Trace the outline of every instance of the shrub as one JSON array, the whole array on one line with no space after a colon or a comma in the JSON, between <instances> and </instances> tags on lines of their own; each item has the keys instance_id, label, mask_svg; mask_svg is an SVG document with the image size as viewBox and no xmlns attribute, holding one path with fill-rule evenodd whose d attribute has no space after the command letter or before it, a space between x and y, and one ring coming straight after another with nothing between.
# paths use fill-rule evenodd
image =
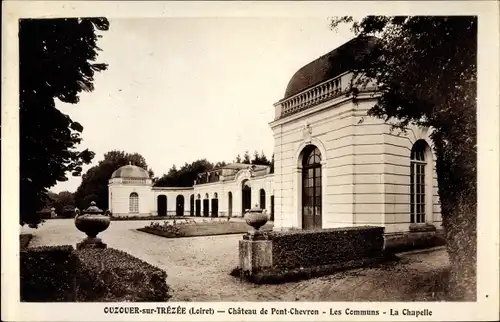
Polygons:
<instances>
[{"instance_id":1,"label":"shrub","mask_svg":"<svg viewBox=\"0 0 500 322\"><path fill-rule=\"evenodd\" d=\"M74 301L76 296L74 286L74 280L77 268L77 260L74 255L72 246L54 246L50 247L38 247L21 250L20 255L20 287L21 301L44 302L67 302Z\"/></svg>"},{"instance_id":2,"label":"shrub","mask_svg":"<svg viewBox=\"0 0 500 322\"><path fill-rule=\"evenodd\" d=\"M267 233L267 238L272 240L272 250L273 266L281 268L288 268L307 267L330 264L334 262L354 260L370 257L378 256L382 253L384 242L384 228L380 227L355 227L328 229L316 231L303 231L271 232Z\"/></svg>"},{"instance_id":3,"label":"shrub","mask_svg":"<svg viewBox=\"0 0 500 322\"><path fill-rule=\"evenodd\" d=\"M75 216L75 207L71 205L67 205L63 207L61 212L60 213L58 217L67 218L74 218Z\"/></svg>"},{"instance_id":4,"label":"shrub","mask_svg":"<svg viewBox=\"0 0 500 322\"><path fill-rule=\"evenodd\" d=\"M169 292L169 288L166 283L167 274L162 270L147 263L122 251L110 248L102 250L83 249L76 252L81 264L77 282L77 287L78 301L88 301L86 302L105 301L121 302L123 301L148 302L167 301L170 297Z\"/></svg>"},{"instance_id":5,"label":"shrub","mask_svg":"<svg viewBox=\"0 0 500 322\"><path fill-rule=\"evenodd\" d=\"M167 221L162 224L158 222L151 222L149 226L136 229L139 231L169 238L218 235L235 234L243 234L248 232L250 228L245 222L233 221L227 218L221 218L205 219L201 222L198 222L193 219L186 218L184 219L179 219L168 222ZM264 231L272 229L272 224L268 223L260 229Z\"/></svg>"}]
</instances>

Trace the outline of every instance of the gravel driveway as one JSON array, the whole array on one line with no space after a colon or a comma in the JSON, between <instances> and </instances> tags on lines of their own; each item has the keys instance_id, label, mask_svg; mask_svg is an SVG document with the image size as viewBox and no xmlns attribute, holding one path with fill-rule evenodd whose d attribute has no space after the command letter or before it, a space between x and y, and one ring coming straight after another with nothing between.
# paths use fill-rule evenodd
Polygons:
<instances>
[{"instance_id":1,"label":"gravel driveway","mask_svg":"<svg viewBox=\"0 0 500 322\"><path fill-rule=\"evenodd\" d=\"M167 282L172 288L173 301L414 301L439 300L443 298L441 280L447 270L448 262L446 251L442 248L434 250L402 255L402 260L398 263L377 268L359 269L304 281L275 285L254 285L230 276L229 272L238 265L238 241L242 235L234 235L170 239L136 231L135 229L149 225L149 221L114 221L107 230L99 235L108 246L122 250L165 270L168 275ZM56 245L75 245L85 236L75 228L72 219L49 220L38 229L22 228L22 232L31 233L35 236L29 246Z\"/></svg>"}]
</instances>

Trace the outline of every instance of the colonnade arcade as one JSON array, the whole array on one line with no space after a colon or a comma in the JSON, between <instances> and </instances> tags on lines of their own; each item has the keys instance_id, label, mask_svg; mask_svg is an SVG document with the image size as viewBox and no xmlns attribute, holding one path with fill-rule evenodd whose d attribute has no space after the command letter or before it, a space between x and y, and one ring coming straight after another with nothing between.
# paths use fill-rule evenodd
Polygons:
<instances>
[{"instance_id":1,"label":"colonnade arcade","mask_svg":"<svg viewBox=\"0 0 500 322\"><path fill-rule=\"evenodd\" d=\"M225 201L227 204L225 207L220 205L220 198L218 192L208 193L204 193L190 194L187 206L185 198L182 194L177 195L175 200L170 201L166 194L159 194L156 199L157 211L158 216L176 215L177 216L216 217L221 215L230 216L242 216L246 211L257 204L262 209L266 209L267 204L266 199L269 197L264 188L259 190L258 194L259 198L257 203L252 200L252 189L249 180L243 180L241 186L241 190L236 193L236 196L241 196L241 210L234 210L234 195L232 191L227 192L227 197ZM270 211L271 220L274 220L274 196L270 195L270 200L271 204ZM175 210L166 210L171 208L167 207L169 202L175 202ZM222 209L223 213L219 210Z\"/></svg>"}]
</instances>

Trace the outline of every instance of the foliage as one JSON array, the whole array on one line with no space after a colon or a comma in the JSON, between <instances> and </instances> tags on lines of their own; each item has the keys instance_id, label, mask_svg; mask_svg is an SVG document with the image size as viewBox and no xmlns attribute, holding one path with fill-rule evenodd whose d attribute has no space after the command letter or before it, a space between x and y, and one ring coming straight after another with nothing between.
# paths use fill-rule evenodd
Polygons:
<instances>
[{"instance_id":1,"label":"foliage","mask_svg":"<svg viewBox=\"0 0 500 322\"><path fill-rule=\"evenodd\" d=\"M46 195L49 197L45 204L44 208L47 209L55 208L55 211L58 217L64 217L66 218L73 217L75 206L74 194L68 191L62 191L57 194L49 191Z\"/></svg>"},{"instance_id":2,"label":"foliage","mask_svg":"<svg viewBox=\"0 0 500 322\"><path fill-rule=\"evenodd\" d=\"M143 156L137 153L127 153L123 151L112 150L104 154L104 158L97 165L90 168L82 177L82 181L75 193L75 202L77 207L81 209L87 208L90 204L91 201L95 201L98 207L102 209L109 209L108 190L108 183L113 172L119 168L130 163L148 171L151 178L153 175L153 171L149 169L145 159Z\"/></svg>"},{"instance_id":3,"label":"foliage","mask_svg":"<svg viewBox=\"0 0 500 322\"><path fill-rule=\"evenodd\" d=\"M362 76L354 85L358 87L370 79L375 81L380 95L377 104L369 111L369 115L383 118L402 129L412 124L433 128L432 139L437 158L436 162L442 215L452 270L450 274L452 296L457 299L475 299L476 282L476 220L477 190L476 148L477 132L476 128L477 56L477 17L452 16L448 17L424 16L396 17L370 16L356 22L351 16L332 20L332 27L345 23L352 23L352 29L359 36L376 35L379 39L378 44L358 75Z\"/></svg>"},{"instance_id":4,"label":"foliage","mask_svg":"<svg viewBox=\"0 0 500 322\"><path fill-rule=\"evenodd\" d=\"M58 110L55 106L55 98L65 103L77 104L79 100L79 93L93 91L94 74L106 69L107 64L95 63L98 49L96 31L106 31L110 27L106 18L65 18L63 19L21 19L19 23L20 97L20 224L30 224L35 227L41 221L35 212L42 208L47 198L47 189L53 186L59 181L67 181L66 174L81 175L82 165L91 163L94 154L88 150L78 150L77 146L81 141L83 126Z\"/></svg>"},{"instance_id":5,"label":"foliage","mask_svg":"<svg viewBox=\"0 0 500 322\"><path fill-rule=\"evenodd\" d=\"M162 225L158 222L151 222L150 225L137 229L140 231L164 237L171 238L183 237L204 236L234 234L242 234L247 232L251 229L245 222L237 221L233 221L229 218L220 218L216 219L204 220L202 222L198 222L193 219L177 220L171 222L165 221ZM267 224L260 229L266 231L272 229L272 224Z\"/></svg>"},{"instance_id":6,"label":"foliage","mask_svg":"<svg viewBox=\"0 0 500 322\"><path fill-rule=\"evenodd\" d=\"M156 180L154 186L159 186L188 187L193 186L193 183L196 179L198 174L201 173L206 172L213 169L214 165L206 159L201 159L195 161L189 164L185 163L178 171L175 167L175 165L170 169L168 173Z\"/></svg>"},{"instance_id":7,"label":"foliage","mask_svg":"<svg viewBox=\"0 0 500 322\"><path fill-rule=\"evenodd\" d=\"M244 152L242 163L245 164L250 164L251 162L250 158L249 151L245 151L245 154Z\"/></svg>"},{"instance_id":8,"label":"foliage","mask_svg":"<svg viewBox=\"0 0 500 322\"><path fill-rule=\"evenodd\" d=\"M166 272L122 251L110 248L101 250L85 249L77 251L76 254L80 262L80 266L77 281L77 287L78 301L95 302L162 302L167 301L171 297L169 293L169 288L166 282L167 275Z\"/></svg>"},{"instance_id":9,"label":"foliage","mask_svg":"<svg viewBox=\"0 0 500 322\"><path fill-rule=\"evenodd\" d=\"M273 152L270 166L270 173L274 173L274 154Z\"/></svg>"},{"instance_id":10,"label":"foliage","mask_svg":"<svg viewBox=\"0 0 500 322\"><path fill-rule=\"evenodd\" d=\"M259 165L271 165L271 161L269 161L263 151L260 154L256 151L254 151L254 157L251 162L252 164Z\"/></svg>"},{"instance_id":11,"label":"foliage","mask_svg":"<svg viewBox=\"0 0 500 322\"><path fill-rule=\"evenodd\" d=\"M215 162L214 168L221 168L228 165L228 163L224 161L220 161L216 163Z\"/></svg>"},{"instance_id":12,"label":"foliage","mask_svg":"<svg viewBox=\"0 0 500 322\"><path fill-rule=\"evenodd\" d=\"M168 286L165 281L167 276L164 271L126 253L115 249L86 249L75 251L72 246L51 246L31 248L21 251L21 264L20 268L21 280L21 301L38 302L79 302L90 301L94 302L109 301L117 302L128 301L139 302L166 301L170 298Z\"/></svg>"},{"instance_id":13,"label":"foliage","mask_svg":"<svg viewBox=\"0 0 500 322\"><path fill-rule=\"evenodd\" d=\"M74 255L72 246L54 246L50 247L38 247L21 250L20 255L20 287L21 301L35 302L69 302L75 300L76 294L73 285L73 281L78 265L78 261Z\"/></svg>"},{"instance_id":14,"label":"foliage","mask_svg":"<svg viewBox=\"0 0 500 322\"><path fill-rule=\"evenodd\" d=\"M239 154L237 156L235 160L236 163L248 164L263 165L271 165L271 161L268 160L264 152L262 150L260 154L256 149L253 153L253 158L250 157L250 155L249 151L245 151L242 159Z\"/></svg>"},{"instance_id":15,"label":"foliage","mask_svg":"<svg viewBox=\"0 0 500 322\"><path fill-rule=\"evenodd\" d=\"M346 228L327 229L319 231L302 231L272 232L268 233L267 238L272 241L272 251L273 261L276 265L276 267L285 268L305 267L330 264L336 261L341 261L356 260L368 257L380 256L382 252L384 244L384 229L381 227L350 227Z\"/></svg>"},{"instance_id":16,"label":"foliage","mask_svg":"<svg viewBox=\"0 0 500 322\"><path fill-rule=\"evenodd\" d=\"M167 174L165 174L161 177L154 180L154 186L163 187L188 187L193 186L194 181L197 179L198 174L205 173L212 170L221 168L229 164L223 160L215 163L210 162L206 159L201 159L192 162L191 164L185 163L179 170L174 164L169 170ZM259 154L256 150L253 155L253 159L250 159L250 155L248 151L245 151L243 161L239 154L234 161L237 163L263 165L269 165L273 166L273 161L269 161L263 151ZM274 154L272 159L274 161Z\"/></svg>"}]
</instances>

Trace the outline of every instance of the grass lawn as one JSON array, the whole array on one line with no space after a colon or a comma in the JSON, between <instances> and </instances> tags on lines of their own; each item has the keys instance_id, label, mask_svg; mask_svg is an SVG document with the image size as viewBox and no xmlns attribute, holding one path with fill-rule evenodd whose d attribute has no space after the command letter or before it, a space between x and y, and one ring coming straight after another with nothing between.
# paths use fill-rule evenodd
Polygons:
<instances>
[{"instance_id":1,"label":"grass lawn","mask_svg":"<svg viewBox=\"0 0 500 322\"><path fill-rule=\"evenodd\" d=\"M149 226L137 229L137 230L148 233L164 237L171 238L183 237L206 236L236 234L243 234L253 229L244 222L228 221L224 222L202 222L176 225L174 229L172 225L167 229L163 229L159 227L153 227ZM268 223L259 229L263 230L272 230L274 224Z\"/></svg>"}]
</instances>

